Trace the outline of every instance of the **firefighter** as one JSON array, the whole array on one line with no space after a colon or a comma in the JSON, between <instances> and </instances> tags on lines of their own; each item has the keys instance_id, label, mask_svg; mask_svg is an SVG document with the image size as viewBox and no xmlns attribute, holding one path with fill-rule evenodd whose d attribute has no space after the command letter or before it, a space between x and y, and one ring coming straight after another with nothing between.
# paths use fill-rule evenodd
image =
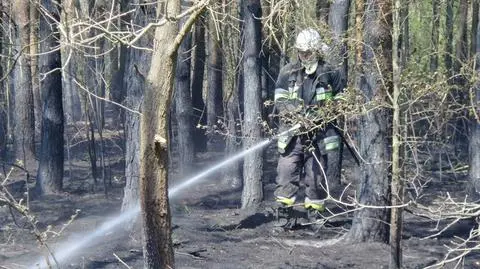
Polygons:
<instances>
[{"instance_id":1,"label":"firefighter","mask_svg":"<svg viewBox=\"0 0 480 269\"><path fill-rule=\"evenodd\" d=\"M339 97L345 85L345 80L341 72L335 69L325 61L325 54L329 49L315 29L305 29L297 35L295 45L298 60L288 64L281 69L275 87L275 107L280 119L280 131L289 129L296 124L295 120L283 118L282 115L297 114L308 118L318 112L326 102L332 102ZM290 133L279 137L278 142L279 157L277 169L277 185L274 193L276 201L283 206L290 206L302 203L297 201L300 179L304 179L305 191L303 206L314 216L325 209L323 201L326 197L325 183L328 167L327 158L329 151L334 151L339 149L341 141L334 128L335 122L324 122L321 128L315 128L299 133Z\"/></svg>"}]
</instances>

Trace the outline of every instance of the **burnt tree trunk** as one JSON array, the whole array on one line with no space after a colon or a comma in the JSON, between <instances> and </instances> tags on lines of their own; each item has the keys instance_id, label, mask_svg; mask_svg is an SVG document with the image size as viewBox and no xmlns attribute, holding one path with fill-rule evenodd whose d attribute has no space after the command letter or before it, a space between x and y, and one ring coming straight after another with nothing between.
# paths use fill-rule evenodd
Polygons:
<instances>
[{"instance_id":1,"label":"burnt tree trunk","mask_svg":"<svg viewBox=\"0 0 480 269\"><path fill-rule=\"evenodd\" d=\"M474 86L473 93L474 103L472 109L476 110L475 116L470 119L469 124L470 129L469 150L469 172L470 182L472 187L470 192L476 192L476 197L480 196L480 85L477 84L475 88Z\"/></svg>"},{"instance_id":2,"label":"burnt tree trunk","mask_svg":"<svg viewBox=\"0 0 480 269\"><path fill-rule=\"evenodd\" d=\"M130 111L126 111L125 118L125 172L126 182L122 204L122 211L126 211L139 205L140 152L140 115ZM126 74L123 82L126 89L126 106L135 111L140 111L144 94L145 78L150 68L151 53L146 50L129 49L126 61ZM132 0L127 3L137 7L134 16L134 24L141 26L147 25L150 20L154 18L156 10L153 5L143 6L138 6L140 0ZM154 39L149 35L139 38L138 47L151 47Z\"/></svg>"},{"instance_id":3,"label":"burnt tree trunk","mask_svg":"<svg viewBox=\"0 0 480 269\"><path fill-rule=\"evenodd\" d=\"M7 161L7 152L8 148L7 145L11 139L13 128L11 128L11 116L13 112L11 99L12 72L9 74L6 73L10 70L11 62L14 57L12 54L12 46L7 46L7 42L11 44L13 43L11 40L13 25L10 23L9 14L11 14L11 2L3 1L0 4L0 10L4 11L0 13L0 25L4 30L0 32L0 36L5 42L0 43L0 52L6 57L0 57L1 78L5 78L0 83L1 90L0 91L0 115L1 119L0 126L3 136L0 136L0 159Z\"/></svg>"},{"instance_id":4,"label":"burnt tree trunk","mask_svg":"<svg viewBox=\"0 0 480 269\"><path fill-rule=\"evenodd\" d=\"M469 128L470 132L469 136L469 167L470 187L469 193L474 193L476 198L480 196L480 84L478 81L471 90L470 94L473 101L471 109L473 113L468 113L471 115L469 121ZM480 28L478 22L478 11L475 17L477 18L476 23L472 23L472 31L475 31L475 50L476 64L475 69L477 74L477 78L480 77ZM478 2L477 4L477 10L478 8Z\"/></svg>"},{"instance_id":5,"label":"burnt tree trunk","mask_svg":"<svg viewBox=\"0 0 480 269\"><path fill-rule=\"evenodd\" d=\"M72 48L68 46L62 48L62 65L65 66L63 72L63 103L65 115L66 126L74 125L76 121L80 120L82 116L82 111L80 97L79 93L76 91L77 87L74 82L75 74L80 74L77 71L81 70L81 67L76 64L79 60L80 55ZM68 28L76 19L76 15L75 0L64 0L62 3L62 9L61 13L62 19L62 23ZM67 42L66 38L63 34L61 37L62 42ZM69 138L67 132L67 140Z\"/></svg>"},{"instance_id":6,"label":"burnt tree trunk","mask_svg":"<svg viewBox=\"0 0 480 269\"><path fill-rule=\"evenodd\" d=\"M240 63L241 39L235 28L235 22L230 21L224 25L221 30L224 35L222 42L224 75L222 78L224 92L225 112L225 121L228 134L225 138L226 147L225 148L225 156L231 156L237 153L242 145L241 115L240 92L241 88L240 84L242 75L242 68ZM243 171L243 163L239 161L226 166L222 173L222 182L232 190L239 190L243 184L242 169ZM239 13L241 10L241 0L229 5L225 12L227 17L234 18L240 17ZM224 4L227 1L223 0Z\"/></svg>"},{"instance_id":7,"label":"burnt tree trunk","mask_svg":"<svg viewBox=\"0 0 480 269\"><path fill-rule=\"evenodd\" d=\"M439 35L440 16L439 11L440 1L438 0L432 0L432 19L431 38L431 42L430 44L432 48L431 50L430 63L430 72L436 72L438 68L438 53Z\"/></svg>"},{"instance_id":8,"label":"burnt tree trunk","mask_svg":"<svg viewBox=\"0 0 480 269\"><path fill-rule=\"evenodd\" d=\"M385 208L368 208L369 205L379 207L388 206L390 202L389 183L389 161L391 157L388 147L390 143L388 134L390 113L386 108L379 107L365 111L359 121L359 152L364 160L360 165L359 184L356 196L360 204L367 206L355 212L354 218L347 239L349 241L358 242L373 241L388 242L389 234L389 210ZM391 7L388 0L366 0L364 19L364 39L362 73L358 75L358 87L363 93L364 98L367 103L375 100L386 101L386 93L388 85L383 84L382 79L391 82L391 16ZM382 70L378 70L375 63L377 60L381 62ZM388 76L382 78L382 75Z\"/></svg>"},{"instance_id":9,"label":"burnt tree trunk","mask_svg":"<svg viewBox=\"0 0 480 269\"><path fill-rule=\"evenodd\" d=\"M478 41L477 39L477 35L479 20L479 11L480 5L479 0L473 0L471 4L472 4L472 20L471 25L470 38L471 42L470 43L470 55L472 59L475 59L476 55ZM476 65L474 68L476 69Z\"/></svg>"},{"instance_id":10,"label":"burnt tree trunk","mask_svg":"<svg viewBox=\"0 0 480 269\"><path fill-rule=\"evenodd\" d=\"M341 69L345 77L348 73L348 61L346 37L348 28L349 11L350 5L351 0L336 0L332 2L329 13L329 25L332 30L335 43L335 46L338 46L338 60L333 63L343 66Z\"/></svg>"},{"instance_id":11,"label":"burnt tree trunk","mask_svg":"<svg viewBox=\"0 0 480 269\"><path fill-rule=\"evenodd\" d=\"M8 101L7 96L7 92L6 81L0 81L0 161L6 161L7 139L7 121L8 123L7 115L8 107L7 103ZM0 77L5 77L4 70L4 62L0 59ZM4 40L4 32L0 30L0 40ZM3 47L4 49L3 43L0 43L0 54L4 52ZM0 20L4 21L3 20L3 14L0 14ZM0 5L0 9L3 9L2 5Z\"/></svg>"},{"instance_id":12,"label":"burnt tree trunk","mask_svg":"<svg viewBox=\"0 0 480 269\"><path fill-rule=\"evenodd\" d=\"M391 125L392 133L392 141L391 146L392 154L391 177L391 204L393 207L391 210L390 233L390 260L389 269L401 269L403 265L402 237L403 225L403 209L401 206L404 202L404 180L402 176L401 162L402 158L401 150L403 141L401 133L401 124L400 115L403 115L400 103L401 77L401 60L399 52L401 48L400 40L401 24L401 0L394 0L392 7L393 14L392 23L392 52L391 56L392 70L392 121Z\"/></svg>"},{"instance_id":13,"label":"burnt tree trunk","mask_svg":"<svg viewBox=\"0 0 480 269\"><path fill-rule=\"evenodd\" d=\"M227 97L226 104L226 122L228 130L228 133L233 135L226 137L226 155L229 156L233 155L238 152L241 146L241 141L238 137L241 133L241 131L237 124L240 122L240 115L239 86L235 83L231 92ZM233 190L239 189L243 186L242 167L241 163L235 162L225 168L222 176L223 178L223 182Z\"/></svg>"},{"instance_id":14,"label":"burnt tree trunk","mask_svg":"<svg viewBox=\"0 0 480 269\"><path fill-rule=\"evenodd\" d=\"M109 96L112 101L123 105L126 97L126 88L123 79L127 76L126 69L127 55L129 50L126 45L120 44L115 46L115 48L111 54L110 52L111 64L110 62L111 82ZM125 113L129 113L121 107L117 105L110 106L114 112L115 116L113 119L114 129L120 129L125 121ZM127 0L121 0L118 4L121 13L128 11L126 10L131 7L127 6L128 2ZM126 30L127 28L124 22L120 24L121 29ZM132 19L128 16L125 21L129 21Z\"/></svg>"},{"instance_id":15,"label":"burnt tree trunk","mask_svg":"<svg viewBox=\"0 0 480 269\"><path fill-rule=\"evenodd\" d=\"M459 24L458 33L459 31L458 38L456 41L456 46L455 59L453 67L455 74L459 74L462 66L463 66L468 58L468 54L469 50L468 45L468 27L467 23L468 19L468 0L460 0L460 6L458 10Z\"/></svg>"},{"instance_id":16,"label":"burnt tree trunk","mask_svg":"<svg viewBox=\"0 0 480 269\"><path fill-rule=\"evenodd\" d=\"M192 83L191 89L192 93L192 101L194 120L195 126L199 126L194 129L194 143L196 152L205 152L207 145L206 146L207 141L204 129L198 127L207 125L206 116L206 108L203 96L203 87L205 68L206 55L205 40L205 14L202 14L197 21L195 25L194 36L194 55L193 60Z\"/></svg>"},{"instance_id":17,"label":"burnt tree trunk","mask_svg":"<svg viewBox=\"0 0 480 269\"><path fill-rule=\"evenodd\" d=\"M401 33L400 37L401 49L400 55L401 53L401 68L405 68L410 57L410 38L409 17L409 3L411 2L406 1L401 7L400 13L401 21Z\"/></svg>"},{"instance_id":18,"label":"burnt tree trunk","mask_svg":"<svg viewBox=\"0 0 480 269\"><path fill-rule=\"evenodd\" d=\"M243 136L244 137L243 144L244 149L248 149L259 143L262 139L261 129L262 101L261 94L262 90L261 85L261 70L260 53L261 31L259 18L261 17L261 5L260 0L243 0L242 4L244 24L243 31L243 45L244 49L243 70L244 121ZM246 155L244 159L243 172L244 182L242 196L242 208L253 208L258 206L261 202L263 198L262 178L263 176L263 152L259 150Z\"/></svg>"},{"instance_id":19,"label":"burnt tree trunk","mask_svg":"<svg viewBox=\"0 0 480 269\"><path fill-rule=\"evenodd\" d=\"M209 17L208 37L207 41L208 47L208 52L207 83L208 87L207 98L207 127L211 130L208 135L207 147L209 151L219 151L223 150L222 142L222 138L215 133L215 128L218 124L217 120L221 120L223 114L222 79L222 66L223 68L222 60L221 41L217 37L221 34L217 32L214 21L214 18Z\"/></svg>"},{"instance_id":20,"label":"burnt tree trunk","mask_svg":"<svg viewBox=\"0 0 480 269\"><path fill-rule=\"evenodd\" d=\"M454 77L453 81L457 86L454 91L454 97L458 106L461 107L469 103L469 99L467 87L467 77L462 73L462 68L466 65L469 58L469 54L470 50L468 40L469 33L468 32L468 22L469 0L460 0L460 5L458 11L459 22L458 37L455 44L455 60L453 63ZM464 119L468 117L464 112L459 112L455 120L454 141L457 152L463 152L467 151L468 144L464 142L468 140L467 132L468 133L467 127L468 123Z\"/></svg>"},{"instance_id":21,"label":"burnt tree trunk","mask_svg":"<svg viewBox=\"0 0 480 269\"><path fill-rule=\"evenodd\" d=\"M191 33L187 33L182 43L179 48L178 53L176 70L175 91L175 114L177 121L177 126L178 130L176 139L178 143L178 153L179 161L178 165L179 169L179 174L181 177L188 175L192 167L194 160L194 145L192 119L192 102L190 85L191 79L190 75L191 65L191 55L192 37ZM186 22L184 17L180 23L181 27Z\"/></svg>"},{"instance_id":22,"label":"burnt tree trunk","mask_svg":"<svg viewBox=\"0 0 480 269\"><path fill-rule=\"evenodd\" d=\"M48 18L52 17L59 21L60 16L57 11L61 8L55 5L53 0L42 0L41 5L50 13L50 17L41 16L40 21L40 40L42 40L40 47L41 55L39 59L40 67L40 73L43 74L50 72L40 83L40 88L43 93L43 105L41 139L39 168L36 180L36 194L53 193L61 191L63 186L64 154L64 145L63 141L64 129L64 119L62 101L62 75L60 71L61 66L61 55L60 50L50 51L57 46L60 38L56 23Z\"/></svg>"},{"instance_id":23,"label":"burnt tree trunk","mask_svg":"<svg viewBox=\"0 0 480 269\"><path fill-rule=\"evenodd\" d=\"M41 133L42 103L41 94L39 88L38 59L39 27L39 7L37 3L33 2L30 6L30 51L31 63L32 89L34 101L35 132L36 136Z\"/></svg>"},{"instance_id":24,"label":"burnt tree trunk","mask_svg":"<svg viewBox=\"0 0 480 269\"><path fill-rule=\"evenodd\" d=\"M29 14L30 6L28 0L15 0L13 4L14 17L17 28L16 35L16 52L18 55L14 70L14 84L15 102L14 125L14 149L16 159L22 161L23 165L29 170L35 162L35 144L34 101L32 89L30 58L29 54L30 52L30 25Z\"/></svg>"},{"instance_id":25,"label":"burnt tree trunk","mask_svg":"<svg viewBox=\"0 0 480 269\"><path fill-rule=\"evenodd\" d=\"M327 25L327 24L329 20L329 11L332 0L316 0L316 9L315 7L316 12L316 16L317 18L323 25Z\"/></svg>"},{"instance_id":26,"label":"burnt tree trunk","mask_svg":"<svg viewBox=\"0 0 480 269\"><path fill-rule=\"evenodd\" d=\"M337 66L341 66L341 71L347 82L348 66L347 44L345 40L348 28L348 15L350 4L350 0L337 0L332 2L329 13L329 24L333 32L335 52L334 59L333 65ZM327 176L329 183L335 189L336 186L340 186L341 182L341 169L342 165L344 144L342 142L337 150L329 151L327 157L328 165Z\"/></svg>"},{"instance_id":27,"label":"burnt tree trunk","mask_svg":"<svg viewBox=\"0 0 480 269\"><path fill-rule=\"evenodd\" d=\"M446 71L447 72L447 76L451 76L453 72L452 68L453 66L452 55L453 57L453 37L454 27L453 8L454 0L446 0L446 10L445 15L446 13L445 26L446 31L445 50L445 54L444 58Z\"/></svg>"}]
</instances>

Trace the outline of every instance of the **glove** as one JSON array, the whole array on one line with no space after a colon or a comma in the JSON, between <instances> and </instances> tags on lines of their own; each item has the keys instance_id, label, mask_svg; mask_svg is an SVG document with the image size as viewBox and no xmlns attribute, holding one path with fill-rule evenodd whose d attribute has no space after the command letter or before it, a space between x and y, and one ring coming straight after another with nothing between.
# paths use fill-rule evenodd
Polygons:
<instances>
[{"instance_id":1,"label":"glove","mask_svg":"<svg viewBox=\"0 0 480 269\"><path fill-rule=\"evenodd\" d=\"M301 126L300 124L297 124L289 128L285 125L281 126L280 131L280 132L277 136L277 144L278 152L282 154L286 152L286 149L292 140L298 133Z\"/></svg>"}]
</instances>

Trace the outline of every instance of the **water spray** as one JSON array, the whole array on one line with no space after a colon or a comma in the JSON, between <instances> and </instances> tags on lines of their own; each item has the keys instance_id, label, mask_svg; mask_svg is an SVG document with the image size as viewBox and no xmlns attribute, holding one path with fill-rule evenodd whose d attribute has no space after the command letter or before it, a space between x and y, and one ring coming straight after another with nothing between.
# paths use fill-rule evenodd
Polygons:
<instances>
[{"instance_id":1,"label":"water spray","mask_svg":"<svg viewBox=\"0 0 480 269\"><path fill-rule=\"evenodd\" d=\"M274 140L284 135L289 134L294 134L292 133L301 127L299 123L288 130L279 134L273 136L265 140L254 146L236 154L232 156L218 164L181 183L169 189L169 196L175 195L177 192L198 181L198 180L223 167L234 162L250 153L264 147L269 144Z\"/></svg>"},{"instance_id":2,"label":"water spray","mask_svg":"<svg viewBox=\"0 0 480 269\"><path fill-rule=\"evenodd\" d=\"M97 229L86 234L77 234L78 239L71 239L72 242L67 241L54 248L54 254L55 260L51 257L44 257L40 258L32 265L28 268L49 268L51 264L55 264L55 262L59 262L60 264L68 260L69 257L79 250L86 247L109 231L119 228L120 225L136 217L140 211L140 206L137 205L114 218L104 223ZM293 135L295 131L299 129L302 125L298 124L288 130L273 136L261 142L230 157L216 165L206 170L191 178L186 180L179 184L170 188L168 193L170 198L174 197L177 193L208 175L223 167L236 161L250 153L260 149L268 145L273 141L284 135ZM49 262L47 264L47 258Z\"/></svg>"}]
</instances>

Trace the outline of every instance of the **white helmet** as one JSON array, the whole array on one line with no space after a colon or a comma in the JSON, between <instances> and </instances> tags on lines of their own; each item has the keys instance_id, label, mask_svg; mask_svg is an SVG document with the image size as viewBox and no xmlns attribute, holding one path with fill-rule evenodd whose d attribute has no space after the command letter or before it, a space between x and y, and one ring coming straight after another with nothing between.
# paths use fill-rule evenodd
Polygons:
<instances>
[{"instance_id":1,"label":"white helmet","mask_svg":"<svg viewBox=\"0 0 480 269\"><path fill-rule=\"evenodd\" d=\"M311 28L309 28L304 30L299 33L296 39L295 46L299 51L307 51L311 50L313 51L317 51L321 50L322 46L322 43L320 35L317 31Z\"/></svg>"},{"instance_id":2,"label":"white helmet","mask_svg":"<svg viewBox=\"0 0 480 269\"><path fill-rule=\"evenodd\" d=\"M300 32L297 37L295 43L295 47L298 51L298 54L300 62L305 69L306 74L313 74L316 70L318 66L318 62L323 52L326 48L326 45L322 41L319 33L315 29L309 28Z\"/></svg>"}]
</instances>

